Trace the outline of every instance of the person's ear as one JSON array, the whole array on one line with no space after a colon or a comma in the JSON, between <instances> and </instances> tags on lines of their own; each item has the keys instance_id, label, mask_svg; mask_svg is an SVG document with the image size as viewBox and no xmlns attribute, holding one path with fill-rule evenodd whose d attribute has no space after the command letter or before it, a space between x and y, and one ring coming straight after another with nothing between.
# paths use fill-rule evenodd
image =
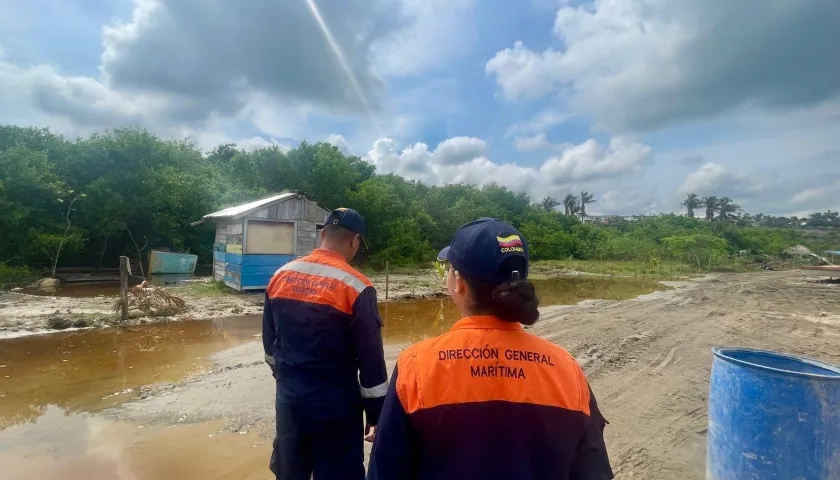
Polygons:
<instances>
[{"instance_id":1,"label":"person's ear","mask_svg":"<svg viewBox=\"0 0 840 480\"><path fill-rule=\"evenodd\" d=\"M462 294L466 291L466 283L460 275L459 271L454 271L455 281L455 293Z\"/></svg>"}]
</instances>

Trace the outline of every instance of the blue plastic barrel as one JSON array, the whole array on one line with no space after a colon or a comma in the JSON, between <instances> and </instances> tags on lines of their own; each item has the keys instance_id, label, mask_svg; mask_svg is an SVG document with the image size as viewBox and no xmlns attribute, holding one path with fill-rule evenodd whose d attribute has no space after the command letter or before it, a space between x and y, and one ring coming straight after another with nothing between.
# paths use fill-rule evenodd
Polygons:
<instances>
[{"instance_id":1,"label":"blue plastic barrel","mask_svg":"<svg viewBox=\"0 0 840 480\"><path fill-rule=\"evenodd\" d=\"M738 348L713 348L714 358L710 383L706 476L707 480L840 480L840 368L808 358L759 350Z\"/></svg>"}]
</instances>

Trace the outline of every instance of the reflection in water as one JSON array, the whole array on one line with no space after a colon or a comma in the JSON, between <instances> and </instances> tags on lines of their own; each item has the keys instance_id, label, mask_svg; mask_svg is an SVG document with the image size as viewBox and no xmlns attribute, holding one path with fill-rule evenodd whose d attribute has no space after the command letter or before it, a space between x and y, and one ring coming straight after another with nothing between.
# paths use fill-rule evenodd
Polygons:
<instances>
[{"instance_id":1,"label":"reflection in water","mask_svg":"<svg viewBox=\"0 0 840 480\"><path fill-rule=\"evenodd\" d=\"M92 479L136 480L179 479L270 479L267 463L270 454L271 442L254 434L234 434L220 431L221 422L214 422L166 427L144 427L129 423L114 422L98 417L82 414L68 414L55 407L49 407L43 416L34 423L10 428L0 433L0 462L3 480L21 480L59 478L71 480Z\"/></svg>"},{"instance_id":2,"label":"reflection in water","mask_svg":"<svg viewBox=\"0 0 840 480\"><path fill-rule=\"evenodd\" d=\"M450 298L436 298L387 302L379 306L385 325L383 332L386 342L397 343L414 342L444 333L459 319L459 313ZM541 306L575 304L587 299L623 300L666 288L652 279L624 278L603 279L598 276L579 276L534 281Z\"/></svg>"},{"instance_id":3,"label":"reflection in water","mask_svg":"<svg viewBox=\"0 0 840 480\"><path fill-rule=\"evenodd\" d=\"M177 380L206 366L206 357L218 351L253 339L260 316L206 321L193 321L122 328L68 332L11 339L0 341L0 429L36 418L44 413L47 405L55 405L68 412L82 412L100 409L130 398L129 389L152 383Z\"/></svg>"}]
</instances>

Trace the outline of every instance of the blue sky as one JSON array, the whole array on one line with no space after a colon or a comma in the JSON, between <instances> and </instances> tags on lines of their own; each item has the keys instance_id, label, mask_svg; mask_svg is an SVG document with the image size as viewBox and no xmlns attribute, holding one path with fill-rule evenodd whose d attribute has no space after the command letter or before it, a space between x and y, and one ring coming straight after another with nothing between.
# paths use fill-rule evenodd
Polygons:
<instances>
[{"instance_id":1,"label":"blue sky","mask_svg":"<svg viewBox=\"0 0 840 480\"><path fill-rule=\"evenodd\" d=\"M705 0L571 0L307 0L231 2L223 0L115 0L6 2L0 0L0 123L38 125L72 136L125 125L139 125L167 137L190 137L204 149L229 140L249 149L274 143L288 149L301 141L326 140L377 165L377 169L436 184L451 182L496 183L527 192L535 199L585 190L596 194L591 212L625 214L677 211L684 194L729 196L751 213L798 214L840 206L840 29L835 28L840 6L835 0ZM332 48L313 11L317 11L341 55Z\"/></svg>"}]
</instances>

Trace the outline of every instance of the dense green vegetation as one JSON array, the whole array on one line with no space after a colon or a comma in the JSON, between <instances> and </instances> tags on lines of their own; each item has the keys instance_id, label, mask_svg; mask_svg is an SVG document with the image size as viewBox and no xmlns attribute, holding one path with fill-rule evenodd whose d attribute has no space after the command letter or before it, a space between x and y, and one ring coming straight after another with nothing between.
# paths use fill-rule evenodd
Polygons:
<instances>
[{"instance_id":1,"label":"dense green vegetation","mask_svg":"<svg viewBox=\"0 0 840 480\"><path fill-rule=\"evenodd\" d=\"M791 245L801 243L815 250L840 247L833 233L810 236L804 229L759 227L744 218L774 218L739 216L732 200L716 204L709 221L671 214L603 224L580 223L577 216L594 198L588 191L560 202L550 198L535 203L527 196L493 184L480 187L465 185L430 186L393 175L376 175L373 166L358 157L344 155L332 145L304 143L287 153L274 146L246 152L229 143L203 153L188 141L161 139L142 129L120 129L71 140L42 129L0 126L0 269L10 275L32 268L50 269L58 256L58 266L114 266L118 255L141 256L157 246L197 253L207 263L213 239L213 225L189 226L203 215L222 207L287 189L302 191L328 208L349 205L364 214L369 225L367 265L374 268L384 264L407 265L430 262L436 249L446 244L457 226L481 216L496 216L510 221L529 238L535 259L588 259L645 262L675 261L708 268L745 250L775 257ZM819 217L831 225L837 214L828 213Z\"/></svg>"}]
</instances>

